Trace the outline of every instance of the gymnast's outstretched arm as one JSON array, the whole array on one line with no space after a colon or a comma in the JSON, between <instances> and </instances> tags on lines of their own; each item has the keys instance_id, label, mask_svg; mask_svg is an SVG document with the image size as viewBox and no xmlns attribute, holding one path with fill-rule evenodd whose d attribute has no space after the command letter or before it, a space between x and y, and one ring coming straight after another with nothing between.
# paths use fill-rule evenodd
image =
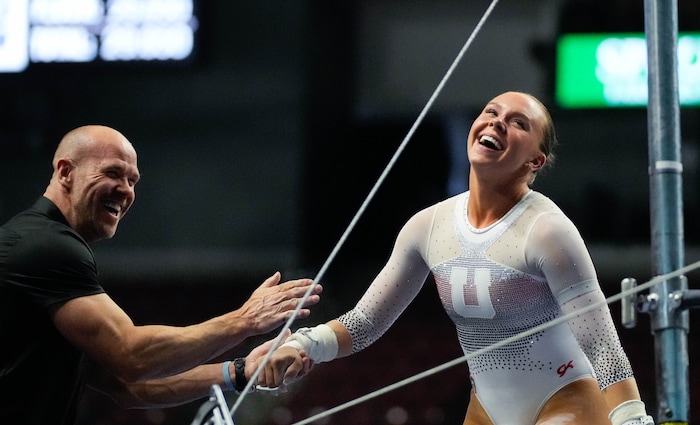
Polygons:
<instances>
[{"instance_id":1,"label":"gymnast's outstretched arm","mask_svg":"<svg viewBox=\"0 0 700 425\"><path fill-rule=\"evenodd\" d=\"M428 208L414 215L400 231L389 259L354 308L335 319L315 327L298 329L270 358L258 378L258 384L274 388L280 386L284 382L297 378L296 374L287 370L292 351L304 352L315 363L327 362L336 358L349 356L366 348L381 337L397 319L420 291L429 273L429 269L424 259L430 226L433 215L433 208Z\"/></svg>"}]
</instances>

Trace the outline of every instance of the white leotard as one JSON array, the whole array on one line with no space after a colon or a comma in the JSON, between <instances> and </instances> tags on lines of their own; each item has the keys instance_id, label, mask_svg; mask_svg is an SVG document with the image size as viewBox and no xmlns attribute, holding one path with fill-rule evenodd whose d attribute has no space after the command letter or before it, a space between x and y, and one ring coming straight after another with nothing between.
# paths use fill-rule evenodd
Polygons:
<instances>
[{"instance_id":1,"label":"white leotard","mask_svg":"<svg viewBox=\"0 0 700 425\"><path fill-rule=\"evenodd\" d=\"M552 201L540 193L531 191L501 219L487 228L475 229L470 225L466 214L469 191L446 200L415 214L400 231L390 258L353 310L338 318L351 334L354 352L362 350L378 339L393 323L419 292L429 272L433 273L442 304L456 326L459 341L465 355L590 304L605 301L590 256L575 226ZM541 407L561 387L585 376L595 376L602 388L633 376L630 365L622 348L608 308L604 306L533 335L471 358L468 362L473 388L482 405L496 425L533 425Z\"/></svg>"}]
</instances>

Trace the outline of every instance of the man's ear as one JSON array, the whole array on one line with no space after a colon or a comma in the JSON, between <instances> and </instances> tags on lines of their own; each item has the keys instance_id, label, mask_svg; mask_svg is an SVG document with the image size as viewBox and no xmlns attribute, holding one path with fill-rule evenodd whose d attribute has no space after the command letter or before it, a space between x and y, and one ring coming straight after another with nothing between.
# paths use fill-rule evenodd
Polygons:
<instances>
[{"instance_id":1,"label":"man's ear","mask_svg":"<svg viewBox=\"0 0 700 425\"><path fill-rule=\"evenodd\" d=\"M63 186L68 188L72 186L73 180L73 172L75 169L75 167L71 160L67 159L58 159L56 166L58 180Z\"/></svg>"}]
</instances>

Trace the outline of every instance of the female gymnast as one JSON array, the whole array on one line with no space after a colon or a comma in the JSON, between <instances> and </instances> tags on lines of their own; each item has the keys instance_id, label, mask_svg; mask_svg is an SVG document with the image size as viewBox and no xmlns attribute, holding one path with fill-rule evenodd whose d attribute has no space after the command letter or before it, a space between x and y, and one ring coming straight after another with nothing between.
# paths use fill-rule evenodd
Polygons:
<instances>
[{"instance_id":1,"label":"female gymnast","mask_svg":"<svg viewBox=\"0 0 700 425\"><path fill-rule=\"evenodd\" d=\"M472 387L464 425L589 425L593 424L636 425L654 424L653 418L646 413L627 357L621 345L591 259L577 228L550 199L530 188L538 172L553 161L553 148L557 144L553 123L547 108L532 95L508 91L490 101L473 123L466 143L470 163L469 190L422 210L409 219L399 233L389 260L353 309L326 324L297 330L270 358L258 378L259 386L280 387L285 379L301 377L307 372L288 362L289 350L297 350L317 364L350 355L366 348L383 335L419 292L429 273L433 274L442 304L456 327L458 338L465 355L598 302L601 306L536 333L467 359Z\"/></svg>"}]
</instances>

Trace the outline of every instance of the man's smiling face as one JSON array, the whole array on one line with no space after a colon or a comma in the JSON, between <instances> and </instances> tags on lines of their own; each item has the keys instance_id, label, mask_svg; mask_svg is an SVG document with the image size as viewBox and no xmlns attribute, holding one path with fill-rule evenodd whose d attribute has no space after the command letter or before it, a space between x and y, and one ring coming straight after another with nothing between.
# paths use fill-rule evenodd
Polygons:
<instances>
[{"instance_id":1,"label":"man's smiling face","mask_svg":"<svg viewBox=\"0 0 700 425\"><path fill-rule=\"evenodd\" d=\"M107 132L96 142L85 148L84 154L72 164L72 184L70 192L72 210L68 218L71 226L89 242L111 238L115 233L119 222L129 209L135 200L135 186L140 177L138 169L136 152L130 143L118 135Z\"/></svg>"}]
</instances>

